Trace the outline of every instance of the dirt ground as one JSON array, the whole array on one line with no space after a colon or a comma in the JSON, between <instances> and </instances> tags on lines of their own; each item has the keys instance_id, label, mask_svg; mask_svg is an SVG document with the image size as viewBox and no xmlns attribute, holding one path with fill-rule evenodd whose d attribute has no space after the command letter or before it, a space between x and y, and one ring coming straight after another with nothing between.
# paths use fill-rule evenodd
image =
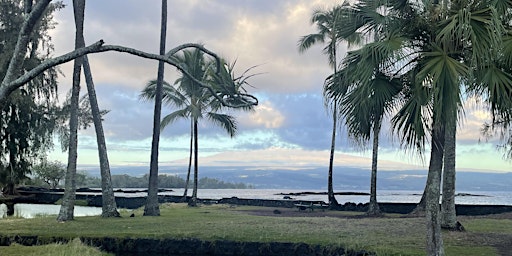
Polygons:
<instances>
[{"instance_id":1,"label":"dirt ground","mask_svg":"<svg viewBox=\"0 0 512 256\"><path fill-rule=\"evenodd\" d=\"M354 218L372 218L367 216L362 212L358 214L337 211L321 210L317 210L313 211L307 210L300 211L294 208L280 208L262 207L254 210L244 210L246 213L259 216L290 217L324 217L347 218L347 219ZM450 236L456 239L465 241L469 243L484 246L490 246L496 248L500 254L498 255L508 256L512 256L512 234L500 234L496 233L492 234L486 234L467 232L454 232L445 233L446 236ZM459 216L458 219L464 226L464 222L473 219L483 218L500 219L507 219L512 220L512 212L507 213L478 216ZM385 214L378 218L391 218ZM406 218L409 216L404 216L402 217Z\"/></svg>"}]
</instances>

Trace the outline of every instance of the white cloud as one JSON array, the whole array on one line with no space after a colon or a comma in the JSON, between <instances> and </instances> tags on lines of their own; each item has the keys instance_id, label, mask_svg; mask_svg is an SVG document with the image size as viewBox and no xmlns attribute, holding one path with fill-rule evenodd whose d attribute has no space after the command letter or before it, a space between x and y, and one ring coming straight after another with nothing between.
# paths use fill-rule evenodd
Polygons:
<instances>
[{"instance_id":1,"label":"white cloud","mask_svg":"<svg viewBox=\"0 0 512 256\"><path fill-rule=\"evenodd\" d=\"M248 68L258 64L253 73L265 73L250 79L249 92L261 95L260 104L254 113L241 113L238 118L240 125L240 135L232 140L221 137L219 132L208 126L201 126L201 146L212 154L215 149L228 151L227 156L237 156L248 164L261 165L271 165L275 162L281 166L292 165L299 166L311 163L325 163L330 142L331 123L322 103L321 89L325 78L331 72L321 46L314 46L302 55L298 53L297 42L301 36L316 32L316 27L310 24L310 16L315 8L328 8L341 2L336 0L256 0L250 1L228 0L178 0L169 3L167 49L189 42L204 43L206 47L231 61L237 60L237 70L239 74ZM152 127L152 104L138 102L137 96L146 82L156 76L156 62L118 53L103 53L90 56L91 64L101 108L112 110L105 118L104 125L111 151L111 161L113 165L132 162L149 162L148 154ZM125 45L150 52L158 52L160 13L160 1L117 0L113 1L88 1L86 7L85 36L88 43L103 39L109 44ZM64 0L67 7L56 15L60 23L52 33L57 55L72 50L74 45L74 28L71 0ZM478 150L481 124L488 119L485 109L466 107L466 117L458 132L459 144L472 145ZM162 150L174 159L186 154L186 144L180 136L188 134L188 124L178 124L163 131ZM388 145L385 160L396 159L399 165L383 163L394 168L416 161L395 152L400 152L394 145ZM365 157L356 158L341 155L335 159L337 165L367 165L370 161ZM489 169L494 166L490 159L495 159L497 168L504 169L500 155L489 146L481 153L487 155ZM61 67L67 78L61 78L60 93L65 94L71 82L71 65L67 64ZM82 161L93 162L97 158L96 153L82 150ZM169 66L166 70L166 80L172 82L176 76L175 69ZM462 157L458 164L465 163L469 165L479 157L472 153L470 157ZM338 143L339 152L353 152L351 147ZM346 50L343 45L339 49L340 58ZM223 154L211 158L212 164L216 158L223 159ZM179 141L179 147L173 147L175 140ZM80 135L91 136L89 130ZM165 114L173 110L165 108Z\"/></svg>"},{"instance_id":2,"label":"white cloud","mask_svg":"<svg viewBox=\"0 0 512 256\"><path fill-rule=\"evenodd\" d=\"M265 101L267 102L262 102L255 108L254 112L251 112L243 114L239 117L239 122L243 127L250 128L259 128L276 129L280 128L285 120L285 116L277 109L273 106L271 102Z\"/></svg>"}]
</instances>

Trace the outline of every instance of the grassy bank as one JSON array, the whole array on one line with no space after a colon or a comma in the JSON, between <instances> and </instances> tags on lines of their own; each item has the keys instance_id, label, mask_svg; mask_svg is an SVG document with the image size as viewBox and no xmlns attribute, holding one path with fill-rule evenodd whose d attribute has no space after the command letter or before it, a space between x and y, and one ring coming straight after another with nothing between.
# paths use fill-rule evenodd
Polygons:
<instances>
[{"instance_id":1,"label":"grassy bank","mask_svg":"<svg viewBox=\"0 0 512 256\"><path fill-rule=\"evenodd\" d=\"M71 255L90 256L106 256L113 255L103 252L96 248L84 245L79 239L73 239L70 243L64 244L52 244L37 246L25 246L14 244L8 247L1 247L0 251L0 255L19 256L67 256Z\"/></svg>"},{"instance_id":2,"label":"grassy bank","mask_svg":"<svg viewBox=\"0 0 512 256\"><path fill-rule=\"evenodd\" d=\"M425 227L424 218L406 218L400 215L388 215L383 218L372 218L360 217L361 213L341 212L333 212L297 213L296 209L279 209L282 214L272 214L274 208L250 207L232 207L225 205L204 206L197 208L190 208L183 204L166 204L161 206L161 217L142 217L142 209L136 210L134 219L128 217L132 212L123 212L123 218L105 219L98 217L81 217L71 222L57 223L54 216L31 219L0 219L0 235L6 236L25 235L36 235L40 237L63 237L71 239L78 237L120 237L161 239L166 238L194 238L208 241L225 240L252 242L299 242L330 247L341 247L349 249L373 251L381 255L424 255L425 235ZM444 232L444 238L447 255L499 255L499 248L487 237L496 237L496 244L501 239L512 238L512 220L504 218L466 218L461 222L466 226L467 232Z\"/></svg>"}]
</instances>

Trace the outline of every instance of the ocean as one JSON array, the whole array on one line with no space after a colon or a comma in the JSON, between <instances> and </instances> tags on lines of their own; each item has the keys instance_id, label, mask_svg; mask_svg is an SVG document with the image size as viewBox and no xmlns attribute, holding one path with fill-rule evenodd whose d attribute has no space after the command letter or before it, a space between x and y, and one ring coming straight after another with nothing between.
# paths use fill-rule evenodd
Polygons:
<instances>
[{"instance_id":1,"label":"ocean","mask_svg":"<svg viewBox=\"0 0 512 256\"><path fill-rule=\"evenodd\" d=\"M323 201L327 202L327 195L315 194L325 192L324 190L269 189L198 189L198 197L205 199L218 199L236 197L243 199L266 199L279 200L290 194L291 199L313 201ZM508 191L457 191L456 204L475 205L505 205L512 206L512 192ZM378 202L387 203L418 203L421 197L423 191L386 190L378 191L377 198ZM15 216L26 218L32 218L43 215L57 215L60 209L60 205L34 204L15 204ZM368 195L336 195L336 198L341 205L347 202L357 203L366 203L370 200ZM101 207L93 207L75 206L75 216L93 216L101 214ZM122 193L116 192L115 196L136 197L145 196L146 192L128 193ZM185 189L172 189L172 191L158 193L162 195L171 195L178 196L183 195ZM0 207L0 218L5 217L7 209L3 203ZM367 193L367 191L334 191L337 192L344 192ZM296 195L307 191L310 194L302 195ZM190 188L187 194L191 195L192 191Z\"/></svg>"}]
</instances>

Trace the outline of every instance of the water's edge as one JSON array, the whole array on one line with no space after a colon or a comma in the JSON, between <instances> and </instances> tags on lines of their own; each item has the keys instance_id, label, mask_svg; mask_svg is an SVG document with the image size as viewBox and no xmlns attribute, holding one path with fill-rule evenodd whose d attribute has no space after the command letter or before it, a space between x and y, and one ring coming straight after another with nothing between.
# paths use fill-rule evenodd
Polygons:
<instances>
[{"instance_id":1,"label":"water's edge","mask_svg":"<svg viewBox=\"0 0 512 256\"><path fill-rule=\"evenodd\" d=\"M199 203L206 204L224 204L275 207L293 208L299 205L321 205L326 203L320 200L299 200L291 198L289 199L260 199L229 197L231 198L211 199L198 199ZM457 215L478 215L497 214L507 212L512 212L512 206L508 205L474 205L456 204ZM23 197L20 197L10 203L53 204L62 198L62 193L57 193L41 191L25 191ZM386 203L380 202L379 206L384 213L394 213L407 214L414 210L416 203ZM135 209L139 208L145 205L146 201L146 196L121 197L116 196L116 201L118 208ZM102 198L101 194L77 194L75 199L85 201L87 206L102 207ZM346 202L335 210L350 211L358 211L363 212L367 211L368 203L358 203ZM159 195L159 203L170 203L187 202L191 197L187 197L184 201L182 196L168 195Z\"/></svg>"}]
</instances>

